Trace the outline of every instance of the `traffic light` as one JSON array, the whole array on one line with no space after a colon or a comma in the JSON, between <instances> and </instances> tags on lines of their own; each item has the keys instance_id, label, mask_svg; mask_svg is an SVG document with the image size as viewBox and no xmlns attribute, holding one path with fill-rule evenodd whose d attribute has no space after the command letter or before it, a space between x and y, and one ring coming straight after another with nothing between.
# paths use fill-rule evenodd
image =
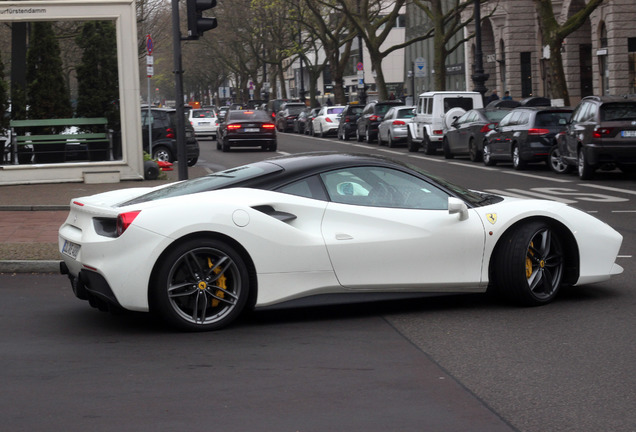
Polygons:
<instances>
[{"instance_id":1,"label":"traffic light","mask_svg":"<svg viewBox=\"0 0 636 432\"><path fill-rule=\"evenodd\" d=\"M195 40L205 31L213 29L217 27L217 20L213 17L203 17L203 11L210 9L215 7L217 3L216 0L187 0L188 39Z\"/></svg>"}]
</instances>

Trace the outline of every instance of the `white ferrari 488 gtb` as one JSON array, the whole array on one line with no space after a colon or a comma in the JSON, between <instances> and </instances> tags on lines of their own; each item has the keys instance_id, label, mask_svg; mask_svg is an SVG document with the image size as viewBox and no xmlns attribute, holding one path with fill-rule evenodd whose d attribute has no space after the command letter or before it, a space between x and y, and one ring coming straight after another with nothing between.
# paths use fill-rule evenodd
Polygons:
<instances>
[{"instance_id":1,"label":"white ferrari 488 gtb","mask_svg":"<svg viewBox=\"0 0 636 432\"><path fill-rule=\"evenodd\" d=\"M581 285L605 280L623 271L615 262L623 237L606 224L588 214L558 202L506 197L464 189L397 161L363 154L310 153L271 159L156 188L124 189L71 200L70 215L59 231L59 245L62 256L61 271L69 276L76 296L101 309L117 308L154 312L171 324L183 330L214 330L228 325L244 310L322 294L422 292L427 293L476 293L491 289L522 305L543 305L553 300L562 285Z\"/></svg>"}]
</instances>

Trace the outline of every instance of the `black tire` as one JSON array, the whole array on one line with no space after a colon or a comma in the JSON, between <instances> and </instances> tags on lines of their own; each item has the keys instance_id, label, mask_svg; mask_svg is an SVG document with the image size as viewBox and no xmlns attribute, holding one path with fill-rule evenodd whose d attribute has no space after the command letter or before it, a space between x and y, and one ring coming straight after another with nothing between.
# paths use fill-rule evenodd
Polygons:
<instances>
[{"instance_id":1,"label":"black tire","mask_svg":"<svg viewBox=\"0 0 636 432\"><path fill-rule=\"evenodd\" d=\"M436 153L436 149L432 146L429 138L427 134L424 134L424 136L422 142L422 146L424 150L424 153L428 155L432 155Z\"/></svg>"},{"instance_id":2,"label":"black tire","mask_svg":"<svg viewBox=\"0 0 636 432\"><path fill-rule=\"evenodd\" d=\"M392 136L390 132L388 134L388 146L389 148L393 148L396 147L396 143Z\"/></svg>"},{"instance_id":3,"label":"black tire","mask_svg":"<svg viewBox=\"0 0 636 432\"><path fill-rule=\"evenodd\" d=\"M595 167L591 165L588 161L583 148L579 148L578 153L578 175L581 180L588 180L592 179L594 175Z\"/></svg>"},{"instance_id":4,"label":"black tire","mask_svg":"<svg viewBox=\"0 0 636 432\"><path fill-rule=\"evenodd\" d=\"M480 150L478 149L474 139L472 137L469 142L469 156L471 161L474 162L480 162L482 159L482 154Z\"/></svg>"},{"instance_id":5,"label":"black tire","mask_svg":"<svg viewBox=\"0 0 636 432\"><path fill-rule=\"evenodd\" d=\"M158 146L153 148L153 152L152 157L154 160L166 162L174 162L174 156L168 148L164 146Z\"/></svg>"},{"instance_id":6,"label":"black tire","mask_svg":"<svg viewBox=\"0 0 636 432\"><path fill-rule=\"evenodd\" d=\"M372 135L368 128L367 130L366 128L364 139L367 144L373 144L375 140Z\"/></svg>"},{"instance_id":7,"label":"black tire","mask_svg":"<svg viewBox=\"0 0 636 432\"><path fill-rule=\"evenodd\" d=\"M526 168L527 164L521 157L519 146L517 143L513 144L512 153L513 168L516 170L522 170Z\"/></svg>"},{"instance_id":8,"label":"black tire","mask_svg":"<svg viewBox=\"0 0 636 432\"><path fill-rule=\"evenodd\" d=\"M483 154L482 159L485 166L492 166L496 165L496 161L492 160L490 148L490 145L486 142L484 142L483 149Z\"/></svg>"},{"instance_id":9,"label":"black tire","mask_svg":"<svg viewBox=\"0 0 636 432\"><path fill-rule=\"evenodd\" d=\"M553 172L561 174L562 173L568 173L572 170L572 166L564 162L561 157L560 152L557 145L554 145L551 150L547 160L547 163L549 167Z\"/></svg>"},{"instance_id":10,"label":"black tire","mask_svg":"<svg viewBox=\"0 0 636 432\"><path fill-rule=\"evenodd\" d=\"M144 179L147 180L155 180L158 178L160 171L158 166L156 162L151 160L146 160L148 161L144 161Z\"/></svg>"},{"instance_id":11,"label":"black tire","mask_svg":"<svg viewBox=\"0 0 636 432\"><path fill-rule=\"evenodd\" d=\"M526 306L537 306L549 303L554 299L560 288L563 278L565 267L564 249L560 237L552 227L544 222L536 221L522 224L505 235L502 239L492 263L491 274L497 291L516 303Z\"/></svg>"},{"instance_id":12,"label":"black tire","mask_svg":"<svg viewBox=\"0 0 636 432\"><path fill-rule=\"evenodd\" d=\"M229 152L230 150L230 146L228 141L226 140L224 140L222 144L222 149L221 147L222 152Z\"/></svg>"},{"instance_id":13,"label":"black tire","mask_svg":"<svg viewBox=\"0 0 636 432\"><path fill-rule=\"evenodd\" d=\"M210 238L197 238L178 244L162 257L153 276L150 294L151 311L157 314L171 325L181 330L192 331L207 331L220 329L230 324L242 313L249 296L249 273L241 256L229 244Z\"/></svg>"},{"instance_id":14,"label":"black tire","mask_svg":"<svg viewBox=\"0 0 636 432\"><path fill-rule=\"evenodd\" d=\"M408 151L411 152L418 152L420 147L420 144L414 140L411 134L410 129L407 133L407 143Z\"/></svg>"},{"instance_id":15,"label":"black tire","mask_svg":"<svg viewBox=\"0 0 636 432\"><path fill-rule=\"evenodd\" d=\"M361 134L360 136L359 129L356 129L356 138L358 142L362 142L364 138Z\"/></svg>"},{"instance_id":16,"label":"black tire","mask_svg":"<svg viewBox=\"0 0 636 432\"><path fill-rule=\"evenodd\" d=\"M216 148L217 150L221 150L222 147L221 142L217 140Z\"/></svg>"},{"instance_id":17,"label":"black tire","mask_svg":"<svg viewBox=\"0 0 636 432\"><path fill-rule=\"evenodd\" d=\"M194 166L198 161L198 157L193 157L195 158L188 159L187 162L187 166L190 167Z\"/></svg>"},{"instance_id":18,"label":"black tire","mask_svg":"<svg viewBox=\"0 0 636 432\"><path fill-rule=\"evenodd\" d=\"M454 154L451 152L448 141L446 137L444 137L443 142L443 151L445 159L452 159L454 158Z\"/></svg>"}]
</instances>

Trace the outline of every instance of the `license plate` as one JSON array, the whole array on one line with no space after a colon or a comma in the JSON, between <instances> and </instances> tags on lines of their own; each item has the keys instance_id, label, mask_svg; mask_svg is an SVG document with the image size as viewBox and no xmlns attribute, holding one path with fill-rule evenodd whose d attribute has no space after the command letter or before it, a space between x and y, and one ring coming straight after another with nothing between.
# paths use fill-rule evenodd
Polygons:
<instances>
[{"instance_id":1,"label":"license plate","mask_svg":"<svg viewBox=\"0 0 636 432\"><path fill-rule=\"evenodd\" d=\"M621 134L622 137L636 137L636 130L629 130L625 131L622 131Z\"/></svg>"},{"instance_id":2,"label":"license plate","mask_svg":"<svg viewBox=\"0 0 636 432\"><path fill-rule=\"evenodd\" d=\"M245 131L247 133L253 133L258 132L261 130L258 128L246 128Z\"/></svg>"},{"instance_id":3,"label":"license plate","mask_svg":"<svg viewBox=\"0 0 636 432\"><path fill-rule=\"evenodd\" d=\"M62 249L62 253L74 259L76 259L77 256L81 247L80 245L74 243L67 240L66 239Z\"/></svg>"},{"instance_id":4,"label":"license plate","mask_svg":"<svg viewBox=\"0 0 636 432\"><path fill-rule=\"evenodd\" d=\"M206 126L210 124L210 122L198 122L198 125L201 126Z\"/></svg>"}]
</instances>

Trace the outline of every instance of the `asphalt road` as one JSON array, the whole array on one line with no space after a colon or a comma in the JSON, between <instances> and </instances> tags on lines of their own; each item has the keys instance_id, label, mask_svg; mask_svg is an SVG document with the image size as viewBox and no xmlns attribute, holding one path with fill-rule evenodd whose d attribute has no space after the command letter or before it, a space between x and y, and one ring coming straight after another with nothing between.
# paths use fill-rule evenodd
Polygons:
<instances>
[{"instance_id":1,"label":"asphalt road","mask_svg":"<svg viewBox=\"0 0 636 432\"><path fill-rule=\"evenodd\" d=\"M382 153L417 164L434 173L475 188L563 200L593 214L615 227L625 238L619 261L626 271L609 282L564 290L554 303L540 308L517 308L482 295L447 296L351 305L278 309L256 312L236 325L218 333L184 334L169 331L142 313L117 316L99 313L72 296L66 279L56 275L0 275L0 319L2 387L0 402L4 430L168 430L203 427L207 430L329 431L636 431L636 293L633 286L635 237L634 220L635 179L610 172L591 182L580 182L575 176L558 176L540 168L518 173L505 166L489 169L462 159L447 161L442 157L408 153L404 148L392 150L358 144L279 134L279 153L293 153L320 149ZM274 154L249 150L217 152L214 143L203 141L200 164L215 170L269 157Z\"/></svg>"}]
</instances>

